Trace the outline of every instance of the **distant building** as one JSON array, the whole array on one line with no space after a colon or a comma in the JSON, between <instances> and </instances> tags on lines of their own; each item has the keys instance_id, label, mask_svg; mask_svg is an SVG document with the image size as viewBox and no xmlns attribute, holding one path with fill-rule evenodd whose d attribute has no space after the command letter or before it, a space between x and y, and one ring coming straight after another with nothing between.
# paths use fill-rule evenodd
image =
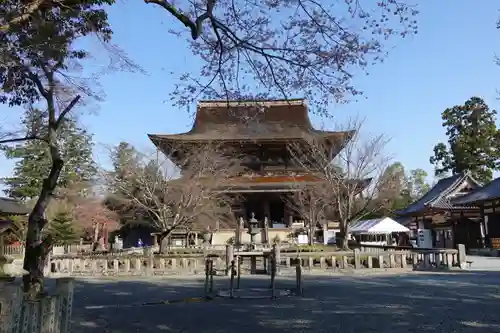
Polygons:
<instances>
[{"instance_id":1,"label":"distant building","mask_svg":"<svg viewBox=\"0 0 500 333\"><path fill-rule=\"evenodd\" d=\"M479 221L481 229L481 234L484 241L484 246L489 248L500 249L500 178L497 178L485 186L478 188L464 196L456 198L452 201L454 205L461 206L474 206L479 208L481 217Z\"/></svg>"},{"instance_id":2,"label":"distant building","mask_svg":"<svg viewBox=\"0 0 500 333\"><path fill-rule=\"evenodd\" d=\"M456 199L464 196L481 187L481 184L471 176L470 172L464 172L442 179L423 196L404 209L394 212L400 218L411 218L412 220L407 226L412 232L412 238L416 239L418 229L428 229L432 230L433 240L433 246L443 248L452 248L459 244L465 244L467 248L478 248L483 246L482 243L479 208L475 205L459 205L455 203Z\"/></svg>"},{"instance_id":3,"label":"distant building","mask_svg":"<svg viewBox=\"0 0 500 333\"><path fill-rule=\"evenodd\" d=\"M10 198L0 197L0 215L2 216L17 215L25 215L29 214L31 210L27 207L21 202L15 199Z\"/></svg>"}]
</instances>

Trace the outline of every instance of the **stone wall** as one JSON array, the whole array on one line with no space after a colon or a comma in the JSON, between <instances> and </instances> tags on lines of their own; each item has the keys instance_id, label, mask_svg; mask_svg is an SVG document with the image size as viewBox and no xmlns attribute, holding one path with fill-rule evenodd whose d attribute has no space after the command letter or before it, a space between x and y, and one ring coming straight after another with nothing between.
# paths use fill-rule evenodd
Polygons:
<instances>
[{"instance_id":1,"label":"stone wall","mask_svg":"<svg viewBox=\"0 0 500 333\"><path fill-rule=\"evenodd\" d=\"M46 274L53 277L70 276L146 276L196 274L204 274L205 254L194 254L161 255L152 253L148 255L142 254L121 254L65 256L53 256L46 270ZM458 250L450 249L426 250L390 250L368 251L357 249L353 251L312 252L281 252L279 261L279 265L285 269L299 264L310 270L316 269L349 270L406 268L404 269L446 270L460 267ZM212 251L211 256L215 258L215 265L218 270L227 270L227 265L231 260L226 260L226 251ZM266 258L271 250L265 249L260 252L256 252L255 257L259 259L265 270ZM244 253L245 260L250 261L249 253Z\"/></svg>"}]
</instances>

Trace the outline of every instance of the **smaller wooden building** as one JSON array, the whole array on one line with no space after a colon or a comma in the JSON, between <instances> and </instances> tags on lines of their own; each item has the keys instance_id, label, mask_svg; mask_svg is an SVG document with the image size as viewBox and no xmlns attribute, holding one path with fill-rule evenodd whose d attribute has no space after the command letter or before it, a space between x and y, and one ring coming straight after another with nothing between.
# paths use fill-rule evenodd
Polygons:
<instances>
[{"instance_id":1,"label":"smaller wooden building","mask_svg":"<svg viewBox=\"0 0 500 333\"><path fill-rule=\"evenodd\" d=\"M14 220L10 217L15 216L19 216L28 215L32 211L21 202L15 199L10 198L0 197L0 219L5 220ZM6 240L7 244L13 242L22 241L22 226L14 222L11 227L6 231L7 238Z\"/></svg>"},{"instance_id":2,"label":"smaller wooden building","mask_svg":"<svg viewBox=\"0 0 500 333\"><path fill-rule=\"evenodd\" d=\"M407 226L412 230L411 239L416 239L418 229L428 229L432 230L433 242L433 247L446 248L452 248L459 244L464 244L470 248L477 248L482 246L481 240L480 217L479 207L472 205L458 205L454 203L454 199L461 197L482 186L469 172L463 172L446 178L440 179L425 195L402 210L394 212L399 217L404 217L411 218L412 222Z\"/></svg>"},{"instance_id":3,"label":"smaller wooden building","mask_svg":"<svg viewBox=\"0 0 500 333\"><path fill-rule=\"evenodd\" d=\"M488 184L475 190L464 196L453 200L453 204L457 206L475 206L479 208L480 212L480 219L481 235L485 247L500 249L500 178L497 178Z\"/></svg>"}]
</instances>

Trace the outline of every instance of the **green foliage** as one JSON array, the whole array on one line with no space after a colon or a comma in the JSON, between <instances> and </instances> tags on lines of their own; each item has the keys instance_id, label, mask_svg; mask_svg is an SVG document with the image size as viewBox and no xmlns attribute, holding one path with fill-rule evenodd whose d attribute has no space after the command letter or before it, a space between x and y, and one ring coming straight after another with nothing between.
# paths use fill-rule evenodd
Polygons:
<instances>
[{"instance_id":1,"label":"green foliage","mask_svg":"<svg viewBox=\"0 0 500 333\"><path fill-rule=\"evenodd\" d=\"M450 172L454 174L466 171L470 171L476 179L482 182L487 182L491 180L493 171L498 170L498 160L500 156L500 133L496 125L496 111L490 109L486 103L480 98L473 97L466 101L464 105L458 105L447 109L442 113L443 125L446 129L446 134L448 138L448 144L442 143L438 143L434 148L434 154L430 159L430 163L434 165L436 175L439 176Z\"/></svg>"},{"instance_id":2,"label":"green foliage","mask_svg":"<svg viewBox=\"0 0 500 333\"><path fill-rule=\"evenodd\" d=\"M2 149L8 159L17 159L12 177L2 179L6 187L4 191L10 197L24 200L33 198L39 195L43 181L50 172L52 162L48 144L40 140L28 140L11 147L5 145ZM61 126L57 134L62 156L65 162L64 166L58 181L58 186L65 189L74 184L85 184L89 186L97 173L97 167L93 159L92 152L93 145L92 136L73 119L67 119ZM29 131L35 119L43 119L47 116L39 110L28 110L23 121L26 131Z\"/></svg>"},{"instance_id":3,"label":"green foliage","mask_svg":"<svg viewBox=\"0 0 500 333\"><path fill-rule=\"evenodd\" d=\"M108 194L105 200L105 206L112 211L117 213L121 224L133 224L137 221L142 221L146 214L140 214L135 206L131 202L124 190L123 185L132 186L126 190L132 193L134 184L134 177L138 174L134 171L141 167L139 154L133 146L126 142L120 142L120 144L112 150L110 155L113 168L108 174L108 182L107 184Z\"/></svg>"},{"instance_id":4,"label":"green foliage","mask_svg":"<svg viewBox=\"0 0 500 333\"><path fill-rule=\"evenodd\" d=\"M410 174L406 180L406 190L405 192L407 196L413 200L415 200L421 197L429 191L430 185L425 181L428 175L426 171L422 169L416 169L410 170Z\"/></svg>"},{"instance_id":5,"label":"green foliage","mask_svg":"<svg viewBox=\"0 0 500 333\"><path fill-rule=\"evenodd\" d=\"M403 209L411 203L424 195L430 189L430 185L426 182L427 174L424 170L420 169L410 170L408 174L403 165L399 162L395 162L384 171L382 177L391 181L382 181L385 187L379 188L377 198L373 202L374 205L378 205L383 208L373 210L371 214L364 216L364 219L369 219L378 218L386 216L392 216L394 211Z\"/></svg>"},{"instance_id":6,"label":"green foliage","mask_svg":"<svg viewBox=\"0 0 500 333\"><path fill-rule=\"evenodd\" d=\"M49 227L49 232L52 236L56 245L68 245L73 244L79 239L78 234L74 227L73 218L70 212L66 211L59 211L55 216L50 222Z\"/></svg>"}]
</instances>

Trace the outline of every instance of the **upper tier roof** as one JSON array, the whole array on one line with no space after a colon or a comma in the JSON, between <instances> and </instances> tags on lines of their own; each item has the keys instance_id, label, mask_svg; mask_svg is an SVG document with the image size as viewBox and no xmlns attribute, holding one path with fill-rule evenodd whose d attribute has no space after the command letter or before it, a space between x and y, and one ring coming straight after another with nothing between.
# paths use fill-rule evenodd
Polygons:
<instances>
[{"instance_id":1,"label":"upper tier roof","mask_svg":"<svg viewBox=\"0 0 500 333\"><path fill-rule=\"evenodd\" d=\"M149 134L150 139L158 146L167 143L196 142L205 141L253 141L306 139L314 137L322 137L341 146L352 136L353 132L341 132L323 131L314 129L309 119L307 106L302 98L294 100L248 101L236 101L232 102L222 101L201 101L198 105L194 123L192 128L189 132L169 135L157 135Z\"/></svg>"}]
</instances>

